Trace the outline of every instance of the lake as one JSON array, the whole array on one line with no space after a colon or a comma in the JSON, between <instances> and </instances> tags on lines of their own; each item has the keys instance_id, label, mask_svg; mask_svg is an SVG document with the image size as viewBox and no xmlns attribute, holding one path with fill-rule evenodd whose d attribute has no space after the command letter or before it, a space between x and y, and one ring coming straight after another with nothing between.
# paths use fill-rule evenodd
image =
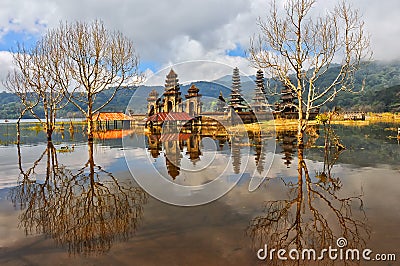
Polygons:
<instances>
[{"instance_id":1,"label":"lake","mask_svg":"<svg viewBox=\"0 0 400 266\"><path fill-rule=\"evenodd\" d=\"M338 248L338 238L344 237L346 242L342 249L372 250L371 257L377 254L395 254L400 261L400 233L397 229L400 221L400 144L396 138L398 123L378 123L362 126L335 125L331 128L311 128L303 151L298 154L295 132L281 131L265 135L249 132L244 135L238 134L231 138L225 135L204 136L193 134L148 135L136 130L96 134L94 143L87 143L83 125L76 126L73 131L68 130L55 132L51 146L45 142L45 133L33 124L24 122L20 146L15 145L15 124L7 123L0 126L0 265L132 265L260 265L270 263L269 258L260 261L256 253L267 245L269 250L288 249L315 249L319 255L323 248ZM250 178L256 174L267 177L256 190L249 192ZM328 264L345 264L345 259L331 260L324 258ZM275 253L272 260L276 264L289 263L279 259ZM298 163L307 174L298 176ZM395 261L385 261L381 265L396 265ZM312 261L303 261L299 264L309 265ZM168 203L199 206L177 206ZM178 186L185 189L173 191Z\"/></svg>"}]
</instances>

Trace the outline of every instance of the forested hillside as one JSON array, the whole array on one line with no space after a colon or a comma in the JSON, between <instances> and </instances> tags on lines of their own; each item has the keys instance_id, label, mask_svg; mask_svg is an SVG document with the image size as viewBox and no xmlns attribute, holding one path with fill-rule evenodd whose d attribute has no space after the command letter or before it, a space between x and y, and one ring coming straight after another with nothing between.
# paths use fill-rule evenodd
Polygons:
<instances>
[{"instance_id":1,"label":"forested hillside","mask_svg":"<svg viewBox=\"0 0 400 266\"><path fill-rule=\"evenodd\" d=\"M400 62L393 62L389 63L379 62L373 62L366 65L356 74L355 85L355 89L358 90L364 85L364 91L357 93L352 93L344 92L338 95L334 101L328 103L325 108L331 109L336 106L344 110L353 110L379 112L400 112ZM226 99L229 99L230 87L230 76L226 76L212 82L199 81L194 84L199 88L202 95L214 98L217 98L221 90ZM10 93L0 92L0 119L11 118L17 118L19 114L20 105L18 97ZM110 104L105 107L102 111L120 111L124 112L132 96L135 92L135 89L124 89L119 92ZM161 94L163 90L162 86L157 87L142 87L139 94L134 96L138 97L141 108L134 110L134 112L145 112L147 94L154 88ZM246 99L251 100L255 85L253 81L254 75L249 77L242 77L242 93ZM67 104L66 107L59 111L58 116L64 118L81 117L81 114L73 104ZM331 68L324 77L317 85L321 87L325 87L338 71L337 66ZM96 102L96 106L98 106L108 99L110 92L106 91L98 95ZM267 95L268 100L271 104L279 99L279 94ZM281 87L278 83L271 79L268 84L279 92ZM186 94L190 84L185 85L181 85L182 97ZM39 106L35 111L41 115ZM207 109L211 106L203 106Z\"/></svg>"}]
</instances>

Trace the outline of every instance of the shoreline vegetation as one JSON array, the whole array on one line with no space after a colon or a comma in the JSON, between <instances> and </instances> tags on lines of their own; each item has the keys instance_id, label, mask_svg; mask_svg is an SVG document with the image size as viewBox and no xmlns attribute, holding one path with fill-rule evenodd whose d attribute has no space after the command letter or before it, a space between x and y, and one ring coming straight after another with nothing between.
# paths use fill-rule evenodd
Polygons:
<instances>
[{"instance_id":1,"label":"shoreline vegetation","mask_svg":"<svg viewBox=\"0 0 400 266\"><path fill-rule=\"evenodd\" d=\"M334 125L354 126L358 127L367 126L376 123L399 123L400 128L400 113L366 113L365 120L344 120L343 115L334 115L330 123ZM293 131L297 130L298 120L294 119L284 119L281 118L273 120L250 124L244 124L244 126L235 126L230 129L237 132L246 129L246 131L260 131L261 129L267 133L272 130L279 131ZM76 119L68 121L66 120L56 122L55 131L69 130L71 126L82 126L86 125L86 120L82 118L82 120ZM30 127L25 127L25 130L33 130L37 131L44 130L39 121L32 120L30 121L25 121L20 123L30 124ZM134 126L131 130L138 132L145 132L142 126ZM308 122L308 126L314 126L320 124L317 120L312 120ZM398 128L386 128L385 130L397 132ZM8 122L3 124L13 125L13 122Z\"/></svg>"},{"instance_id":2,"label":"shoreline vegetation","mask_svg":"<svg viewBox=\"0 0 400 266\"><path fill-rule=\"evenodd\" d=\"M366 126L377 123L398 123L398 128L396 127L385 128L386 131L390 131L397 132L400 127L400 114L396 113L367 113L365 119L366 120L344 120L342 113L338 115L333 115L332 119L329 124L336 125L350 126L361 127ZM296 131L298 126L298 120L294 119L283 119L275 119L270 121L266 121L258 123L249 124L245 124L244 127L247 131L258 131L262 129L267 133L272 130L279 131ZM308 127L318 125L323 125L316 120L308 121Z\"/></svg>"},{"instance_id":3,"label":"shoreline vegetation","mask_svg":"<svg viewBox=\"0 0 400 266\"><path fill-rule=\"evenodd\" d=\"M357 125L359 126L368 125L372 123L385 123L383 122L393 123L400 122L400 113L385 113L366 113L365 120L346 120L343 118L343 114L333 115L331 122L331 124L350 125ZM293 125L297 126L298 122L296 119L274 119L275 126L287 126L289 127ZM318 124L318 120L309 120L307 125L314 125ZM266 124L271 123L268 121L261 124Z\"/></svg>"},{"instance_id":4,"label":"shoreline vegetation","mask_svg":"<svg viewBox=\"0 0 400 266\"><path fill-rule=\"evenodd\" d=\"M343 114L333 115L332 119L331 124L350 125L367 125L371 123L394 122L400 122L400 113L391 113L387 112L383 113L375 113L367 112L364 120L344 120ZM260 122L259 124L268 126L269 125L282 126L286 126L290 127L293 125L297 126L298 120L296 119L290 119L278 118L273 120ZM75 118L70 120L62 118L62 121L56 121L56 125L62 126L62 124L66 125L71 123L74 125L82 125L86 123L85 118ZM32 124L41 123L37 120L33 118L22 121L20 123L28 123ZM2 119L1 123L16 124L10 119ZM319 123L315 120L311 120L307 122L310 125L314 125ZM253 124L245 124L248 126Z\"/></svg>"}]
</instances>

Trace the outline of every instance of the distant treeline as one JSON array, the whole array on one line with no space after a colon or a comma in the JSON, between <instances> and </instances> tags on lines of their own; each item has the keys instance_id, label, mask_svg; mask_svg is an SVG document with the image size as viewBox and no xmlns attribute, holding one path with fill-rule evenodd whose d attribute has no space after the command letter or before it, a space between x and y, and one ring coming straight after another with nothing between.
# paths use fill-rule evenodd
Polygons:
<instances>
[{"instance_id":1,"label":"distant treeline","mask_svg":"<svg viewBox=\"0 0 400 266\"><path fill-rule=\"evenodd\" d=\"M145 113L146 111L148 94L153 88L157 90L161 96L164 90L164 88L160 86L150 87L142 86L140 90L133 88L119 90L114 98L106 107L101 110L103 112L120 112ZM0 94L0 119L13 119L18 118L22 106L18 97L12 93L2 92ZM228 97L230 92L229 88L215 83L199 81L194 83L200 90L202 95L217 99L220 91ZM70 103L67 103L62 109L57 111L57 118L77 118L82 117L82 114L77 107ZM94 108L96 108L101 105L110 98L112 91L105 90L96 97ZM40 105L35 108L35 113L40 117L44 117L43 109ZM136 97L135 102L135 106L132 107L133 110L127 110L128 104L133 96ZM191 84L181 86L181 91L183 99ZM28 111L24 116L24 118L34 118ZM212 108L209 103L202 107L207 110ZM83 103L82 106L84 108Z\"/></svg>"},{"instance_id":2,"label":"distant treeline","mask_svg":"<svg viewBox=\"0 0 400 266\"><path fill-rule=\"evenodd\" d=\"M323 109L331 109L336 106L346 110L353 110L377 112L400 112L400 62L382 63L384 62L373 62L365 66L356 74L355 81L355 90L365 87L363 91L359 93L353 93L343 92L336 97L333 102L328 102ZM194 84L199 88L202 95L217 99L221 90L227 101L229 100L230 86L230 76L227 76L213 82L209 82L199 81ZM5 92L0 92L0 119L11 118L17 118L21 109L18 97L13 94ZM112 111L125 112L127 106L131 98L135 93L135 89L123 89L117 93L116 97L101 111ZM63 109L58 111L58 117L65 118L81 117L81 114L73 104L67 104ZM242 93L247 100L251 100L255 84L250 80L255 78L250 76L250 79L242 79ZM141 91L141 95L134 95L140 98L140 107L132 110L134 113L145 112L147 94L154 87L148 87ZM277 86L277 95L267 95L268 101L272 104L279 100L280 86L276 84L273 80L269 80L270 87ZM338 68L332 67L317 86L323 87L325 83L328 84L330 77L333 77ZM99 106L109 98L111 91L104 91L96 97L95 105ZM181 86L183 99L190 85ZM43 108L37 108L36 112L43 117ZM160 94L164 91L162 86L155 87ZM204 106L205 109L209 109L213 106ZM31 117L29 113L24 118Z\"/></svg>"},{"instance_id":3,"label":"distant treeline","mask_svg":"<svg viewBox=\"0 0 400 266\"><path fill-rule=\"evenodd\" d=\"M18 118L21 110L22 106L18 97L14 94L5 92L0 92L0 119L13 119ZM102 110L105 111L125 111L124 107L126 107L134 91L135 90L125 90L118 91L118 95ZM82 117L82 114L73 104L69 103L65 105L65 107L58 111L58 118L77 118ZM98 95L95 103L95 107L99 106L105 102L109 98L111 91L104 91ZM44 107L38 106L35 109L35 113L40 117L44 117L43 108ZM24 117L25 118L33 118L32 113L31 115L28 111Z\"/></svg>"}]
</instances>

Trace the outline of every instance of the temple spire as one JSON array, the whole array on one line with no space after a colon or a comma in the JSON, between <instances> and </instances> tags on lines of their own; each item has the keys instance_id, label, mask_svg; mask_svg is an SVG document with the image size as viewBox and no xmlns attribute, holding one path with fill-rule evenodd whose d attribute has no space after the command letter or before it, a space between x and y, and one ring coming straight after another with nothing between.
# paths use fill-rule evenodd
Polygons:
<instances>
[{"instance_id":1,"label":"temple spire","mask_svg":"<svg viewBox=\"0 0 400 266\"><path fill-rule=\"evenodd\" d=\"M268 107L267 99L266 98L265 93L264 82L264 78L263 71L259 69L257 72L256 77L256 82L255 80L256 86L254 90L255 92L253 99L253 103L252 106L255 112L263 112L267 111Z\"/></svg>"},{"instance_id":2,"label":"temple spire","mask_svg":"<svg viewBox=\"0 0 400 266\"><path fill-rule=\"evenodd\" d=\"M230 96L231 98L229 104L235 111L242 111L248 108L247 104L246 103L241 94L241 88L240 90L241 85L239 71L240 70L236 67L233 71L232 80L232 90Z\"/></svg>"},{"instance_id":3,"label":"temple spire","mask_svg":"<svg viewBox=\"0 0 400 266\"><path fill-rule=\"evenodd\" d=\"M171 69L169 73L166 77L165 84L165 90L163 94L163 112L182 112L182 104L181 106L182 100L181 93L179 83L178 76L174 71L171 67Z\"/></svg>"},{"instance_id":4,"label":"temple spire","mask_svg":"<svg viewBox=\"0 0 400 266\"><path fill-rule=\"evenodd\" d=\"M171 69L169 73L166 77L165 84L165 91L172 90L170 89L179 90L179 79L177 78L178 76L172 68Z\"/></svg>"},{"instance_id":5,"label":"temple spire","mask_svg":"<svg viewBox=\"0 0 400 266\"><path fill-rule=\"evenodd\" d=\"M239 70L236 66L236 68L234 68L232 78L232 90L238 93L241 93L241 84Z\"/></svg>"}]
</instances>

